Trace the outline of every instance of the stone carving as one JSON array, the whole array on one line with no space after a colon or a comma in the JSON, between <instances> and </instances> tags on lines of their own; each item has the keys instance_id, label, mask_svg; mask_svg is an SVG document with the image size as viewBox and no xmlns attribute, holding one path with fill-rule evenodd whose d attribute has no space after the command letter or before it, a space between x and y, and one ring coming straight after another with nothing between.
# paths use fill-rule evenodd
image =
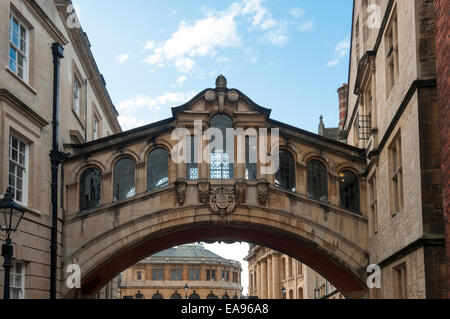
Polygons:
<instances>
[{"instance_id":1,"label":"stone carving","mask_svg":"<svg viewBox=\"0 0 450 319\"><path fill-rule=\"evenodd\" d=\"M210 102L214 101L216 99L216 95L214 91L212 90L208 90L205 94L205 99Z\"/></svg>"},{"instance_id":2,"label":"stone carving","mask_svg":"<svg viewBox=\"0 0 450 319\"><path fill-rule=\"evenodd\" d=\"M267 203L269 196L269 189L268 182L264 181L260 182L259 181L257 187L258 195L258 202L261 206L265 206Z\"/></svg>"},{"instance_id":3,"label":"stone carving","mask_svg":"<svg viewBox=\"0 0 450 319\"><path fill-rule=\"evenodd\" d=\"M186 193L187 183L184 181L177 181L176 184L176 199L179 206L183 206L185 202L186 197Z\"/></svg>"},{"instance_id":4,"label":"stone carving","mask_svg":"<svg viewBox=\"0 0 450 319\"><path fill-rule=\"evenodd\" d=\"M245 203L246 199L246 196L247 186L245 182L237 182L235 185L236 202L239 204L241 204Z\"/></svg>"},{"instance_id":5,"label":"stone carving","mask_svg":"<svg viewBox=\"0 0 450 319\"><path fill-rule=\"evenodd\" d=\"M237 92L237 91L232 90L227 93L227 97L230 102L236 102L238 100L239 96Z\"/></svg>"},{"instance_id":6,"label":"stone carving","mask_svg":"<svg viewBox=\"0 0 450 319\"><path fill-rule=\"evenodd\" d=\"M199 201L201 203L207 205L209 204L210 194L210 186L209 182L200 182L198 183Z\"/></svg>"},{"instance_id":7,"label":"stone carving","mask_svg":"<svg viewBox=\"0 0 450 319\"><path fill-rule=\"evenodd\" d=\"M212 211L220 216L222 219L231 214L234 210L236 205L235 200L235 191L231 188L221 187L217 187L211 192L210 205Z\"/></svg>"},{"instance_id":8,"label":"stone carving","mask_svg":"<svg viewBox=\"0 0 450 319\"><path fill-rule=\"evenodd\" d=\"M216 88L220 88L225 89L227 86L227 80L223 75L219 75L216 80Z\"/></svg>"}]
</instances>

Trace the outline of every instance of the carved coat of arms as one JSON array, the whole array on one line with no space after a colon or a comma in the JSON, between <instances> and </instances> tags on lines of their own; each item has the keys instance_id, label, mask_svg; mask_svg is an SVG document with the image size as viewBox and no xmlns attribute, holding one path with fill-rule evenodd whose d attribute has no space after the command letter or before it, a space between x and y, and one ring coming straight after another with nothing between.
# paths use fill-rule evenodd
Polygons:
<instances>
[{"instance_id":1,"label":"carved coat of arms","mask_svg":"<svg viewBox=\"0 0 450 319\"><path fill-rule=\"evenodd\" d=\"M235 193L234 189L230 188L222 187L218 187L211 192L210 201L210 206L212 211L217 214L222 218L224 218L229 215L234 211L236 205L235 198Z\"/></svg>"}]
</instances>

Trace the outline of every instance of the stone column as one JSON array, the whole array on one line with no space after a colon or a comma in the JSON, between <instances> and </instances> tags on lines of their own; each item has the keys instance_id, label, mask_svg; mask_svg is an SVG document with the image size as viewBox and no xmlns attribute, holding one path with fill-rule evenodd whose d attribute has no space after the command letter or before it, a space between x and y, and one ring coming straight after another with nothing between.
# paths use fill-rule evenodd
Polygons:
<instances>
[{"instance_id":1,"label":"stone column","mask_svg":"<svg viewBox=\"0 0 450 319\"><path fill-rule=\"evenodd\" d=\"M260 294L262 299L267 299L268 297L267 287L268 282L267 269L267 259L263 259L261 262L261 294Z\"/></svg>"},{"instance_id":2,"label":"stone column","mask_svg":"<svg viewBox=\"0 0 450 319\"><path fill-rule=\"evenodd\" d=\"M272 256L268 256L267 261L267 269L268 277L267 275L268 285L268 299L273 299L273 279L272 260Z\"/></svg>"},{"instance_id":3,"label":"stone column","mask_svg":"<svg viewBox=\"0 0 450 319\"><path fill-rule=\"evenodd\" d=\"M281 290L280 269L280 259L279 254L273 254L272 257L272 276L273 284L272 289L273 293L272 297L275 299L281 299Z\"/></svg>"},{"instance_id":4,"label":"stone column","mask_svg":"<svg viewBox=\"0 0 450 319\"><path fill-rule=\"evenodd\" d=\"M260 262L258 262L256 269L256 275L257 293L256 295L260 298L262 298L261 289L261 269Z\"/></svg>"}]
</instances>

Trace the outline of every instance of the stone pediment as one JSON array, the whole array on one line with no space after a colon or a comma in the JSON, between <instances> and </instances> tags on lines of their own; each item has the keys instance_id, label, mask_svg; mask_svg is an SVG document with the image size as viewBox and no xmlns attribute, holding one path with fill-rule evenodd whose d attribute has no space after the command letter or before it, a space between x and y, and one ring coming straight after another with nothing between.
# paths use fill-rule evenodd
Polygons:
<instances>
[{"instance_id":1,"label":"stone pediment","mask_svg":"<svg viewBox=\"0 0 450 319\"><path fill-rule=\"evenodd\" d=\"M177 107L172 108L173 117L177 117L181 114L203 114L205 113L212 114L220 112L226 112L232 114L239 113L243 114L262 115L267 119L270 118L271 110L258 105L243 93L237 89L232 89L227 87L227 79L221 74L216 80L216 87L205 89L185 104Z\"/></svg>"}]
</instances>

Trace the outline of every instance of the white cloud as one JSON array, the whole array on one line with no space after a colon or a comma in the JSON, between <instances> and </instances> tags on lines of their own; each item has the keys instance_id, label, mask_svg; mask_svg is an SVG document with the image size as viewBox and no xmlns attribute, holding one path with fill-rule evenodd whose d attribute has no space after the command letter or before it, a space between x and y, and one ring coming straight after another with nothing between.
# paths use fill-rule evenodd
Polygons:
<instances>
[{"instance_id":1,"label":"white cloud","mask_svg":"<svg viewBox=\"0 0 450 319\"><path fill-rule=\"evenodd\" d=\"M299 8L291 8L290 11L291 16L292 16L296 19L297 19L303 16L305 12L303 9Z\"/></svg>"},{"instance_id":2,"label":"white cloud","mask_svg":"<svg viewBox=\"0 0 450 319\"><path fill-rule=\"evenodd\" d=\"M124 101L118 104L117 109L119 113L127 115L132 114L138 111L143 108L147 108L147 110L152 111L158 111L165 107L169 106L174 106L178 103L182 103L186 102L193 97L197 93L194 91L187 92L169 92L155 98L153 98L147 95L138 95L138 96Z\"/></svg>"},{"instance_id":3,"label":"white cloud","mask_svg":"<svg viewBox=\"0 0 450 319\"><path fill-rule=\"evenodd\" d=\"M172 65L180 72L186 73L195 68L196 63L195 59L199 57L213 57L218 54L218 50L233 47L237 47L241 45L241 37L238 32L238 22L237 17L244 17L251 23L250 30L264 31L262 39L267 42L280 46L286 43L288 39L287 34L287 23L275 20L272 15L263 4L266 0L243 0L234 2L225 11L214 11L203 8L204 18L191 22L182 21L177 31L173 33L169 39L160 45L156 45L152 42L147 43L146 47L151 53L142 62L161 67L168 64Z\"/></svg>"},{"instance_id":4,"label":"white cloud","mask_svg":"<svg viewBox=\"0 0 450 319\"><path fill-rule=\"evenodd\" d=\"M177 58L175 62L175 67L181 72L186 73L190 71L194 68L195 64L195 63L192 59L184 57L179 57L181 58Z\"/></svg>"},{"instance_id":5,"label":"white cloud","mask_svg":"<svg viewBox=\"0 0 450 319\"><path fill-rule=\"evenodd\" d=\"M116 59L119 64L122 64L126 62L130 57L131 56L127 53L125 54L118 55L117 54Z\"/></svg>"},{"instance_id":6,"label":"white cloud","mask_svg":"<svg viewBox=\"0 0 450 319\"><path fill-rule=\"evenodd\" d=\"M176 82L178 85L182 85L187 79L187 77L183 75L179 77L178 77L176 81Z\"/></svg>"},{"instance_id":7,"label":"white cloud","mask_svg":"<svg viewBox=\"0 0 450 319\"><path fill-rule=\"evenodd\" d=\"M147 123L145 121L136 119L135 117L131 116L126 116L120 115L118 118L120 124L123 130L125 131L138 127L143 126Z\"/></svg>"},{"instance_id":8,"label":"white cloud","mask_svg":"<svg viewBox=\"0 0 450 319\"><path fill-rule=\"evenodd\" d=\"M334 56L335 54L335 59L331 60L327 63L327 67L333 67L337 65L341 60L341 59L349 53L350 45L350 38L348 35L347 37L338 43L335 49Z\"/></svg>"},{"instance_id":9,"label":"white cloud","mask_svg":"<svg viewBox=\"0 0 450 319\"><path fill-rule=\"evenodd\" d=\"M155 42L153 41L149 41L145 44L145 48L143 48L147 51L148 51L152 50L155 46Z\"/></svg>"},{"instance_id":10,"label":"white cloud","mask_svg":"<svg viewBox=\"0 0 450 319\"><path fill-rule=\"evenodd\" d=\"M314 22L314 20L310 20L308 21L303 23L299 25L299 30L302 31L307 31L312 29Z\"/></svg>"}]
</instances>

